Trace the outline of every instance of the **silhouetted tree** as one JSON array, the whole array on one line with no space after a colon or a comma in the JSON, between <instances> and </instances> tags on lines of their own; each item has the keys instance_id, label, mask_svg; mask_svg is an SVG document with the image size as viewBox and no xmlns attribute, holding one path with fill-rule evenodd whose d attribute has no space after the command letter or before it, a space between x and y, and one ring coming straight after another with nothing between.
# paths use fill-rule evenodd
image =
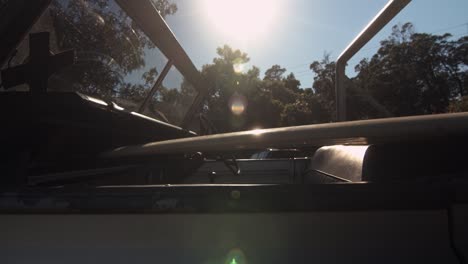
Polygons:
<instances>
[{"instance_id":1,"label":"silhouetted tree","mask_svg":"<svg viewBox=\"0 0 468 264\"><path fill-rule=\"evenodd\" d=\"M363 59L356 67L357 77L353 80L355 84L374 98L395 116L441 113L446 112L451 100L465 94L467 68L466 64L467 50L467 37L456 40L450 40L451 34L437 35L422 33L415 33L411 23L407 23L402 26L394 26L393 31L389 38L381 42L381 46L375 55L370 59Z\"/></svg>"},{"instance_id":2,"label":"silhouetted tree","mask_svg":"<svg viewBox=\"0 0 468 264\"><path fill-rule=\"evenodd\" d=\"M277 80L277 81L281 80L282 76L286 71L286 69L281 67L280 65L273 65L271 68L267 69L265 73L264 80L268 80L272 81Z\"/></svg>"}]
</instances>

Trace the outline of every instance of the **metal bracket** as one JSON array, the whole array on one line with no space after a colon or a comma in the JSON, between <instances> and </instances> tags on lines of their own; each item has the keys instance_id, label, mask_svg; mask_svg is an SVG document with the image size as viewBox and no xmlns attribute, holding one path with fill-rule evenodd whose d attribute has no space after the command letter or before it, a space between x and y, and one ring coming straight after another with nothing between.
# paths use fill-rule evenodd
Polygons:
<instances>
[{"instance_id":1,"label":"metal bracket","mask_svg":"<svg viewBox=\"0 0 468 264\"><path fill-rule=\"evenodd\" d=\"M141 105L140 106L138 110L138 113L142 113L147 106L150 101L150 100L154 95L161 85L164 79L172 66L173 65L172 60L168 60L168 61L163 69L163 70L158 77L158 78L148 94Z\"/></svg>"}]
</instances>

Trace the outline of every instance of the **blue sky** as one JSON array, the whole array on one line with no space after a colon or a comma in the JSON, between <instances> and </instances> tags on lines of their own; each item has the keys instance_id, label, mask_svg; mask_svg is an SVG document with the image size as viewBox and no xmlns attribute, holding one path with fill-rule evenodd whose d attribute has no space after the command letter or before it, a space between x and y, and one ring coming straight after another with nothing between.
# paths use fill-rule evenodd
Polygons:
<instances>
[{"instance_id":1,"label":"blue sky","mask_svg":"<svg viewBox=\"0 0 468 264\"><path fill-rule=\"evenodd\" d=\"M190 0L176 0L179 10L175 15L167 18L167 22L198 69L204 64L210 63L216 55L216 48L225 44L248 53L251 59L250 64L259 67L262 73L273 64L279 64L294 73L301 82L303 87L311 87L313 79L313 73L308 69L310 62L320 60L325 52L331 53L332 59L336 58L347 45L378 12L388 2L384 0L270 0L279 10L274 22L264 35L251 37L247 39L234 38L215 29L213 22L207 19L207 15L200 1ZM370 42L354 57L350 61L347 73L352 77L354 65L362 58L371 56L378 49L379 41L387 37L393 25L399 23L412 22L415 26L417 32L442 33L448 32L458 37L468 34L468 0L414 0L396 17Z\"/></svg>"}]
</instances>

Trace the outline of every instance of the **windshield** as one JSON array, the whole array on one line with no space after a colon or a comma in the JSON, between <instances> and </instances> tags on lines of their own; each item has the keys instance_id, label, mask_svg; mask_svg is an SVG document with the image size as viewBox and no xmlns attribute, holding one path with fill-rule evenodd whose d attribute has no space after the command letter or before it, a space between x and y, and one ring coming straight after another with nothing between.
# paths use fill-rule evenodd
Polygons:
<instances>
[{"instance_id":1,"label":"windshield","mask_svg":"<svg viewBox=\"0 0 468 264\"><path fill-rule=\"evenodd\" d=\"M159 11L208 84L208 93L195 111L210 121L211 131L222 132L334 122L343 120L337 118L335 70L337 58L346 47L385 5L387 0L375 1L371 4L364 2L323 1L319 4L306 1L229 1L178 1L152 0L153 4ZM468 57L467 18L464 12L468 7L467 1L457 0L449 2L432 0L428 2L411 2L354 56L347 62L345 88L347 120L356 120L467 111ZM111 100L128 110L138 112L179 126L198 93L175 66L171 67L159 86L154 87L169 60L115 1L107 0L82 0L78 1L54 0L33 27L30 32L51 31L51 48L54 53L71 49L76 49L77 63L53 75L48 82L51 91L77 91L106 100ZM18 65L27 61L29 40L26 36L8 66ZM28 90L25 84L13 90ZM154 88L155 94L148 94ZM143 102L150 95L150 101Z\"/></svg>"},{"instance_id":2,"label":"windshield","mask_svg":"<svg viewBox=\"0 0 468 264\"><path fill-rule=\"evenodd\" d=\"M34 25L29 33L45 31L50 32L50 48L52 53L57 53L71 49L75 49L76 63L69 67L64 68L49 78L48 91L77 91L107 101L112 101L129 111L139 112L151 117L173 124L179 125L197 93L173 65L161 85L154 87L164 68L169 60L142 31L139 27L119 6L115 1L108 0L80 1L54 0ZM26 37L18 47L17 51L5 67L10 67L27 62L29 51L29 37ZM153 87L155 92L146 105L142 107L143 102ZM21 85L8 90L13 91L29 90L28 85ZM169 9L164 11L168 15L174 12Z\"/></svg>"}]
</instances>

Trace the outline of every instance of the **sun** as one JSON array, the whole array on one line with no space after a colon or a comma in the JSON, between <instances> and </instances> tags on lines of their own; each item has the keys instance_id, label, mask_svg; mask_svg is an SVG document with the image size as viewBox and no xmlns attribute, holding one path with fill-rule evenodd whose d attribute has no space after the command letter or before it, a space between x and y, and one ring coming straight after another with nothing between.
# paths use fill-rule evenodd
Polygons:
<instances>
[{"instance_id":1,"label":"sun","mask_svg":"<svg viewBox=\"0 0 468 264\"><path fill-rule=\"evenodd\" d=\"M272 31L272 27L278 18L279 0L203 0L203 14L208 19L208 23L213 26L216 30L225 35L240 40L248 40L255 39Z\"/></svg>"}]
</instances>

